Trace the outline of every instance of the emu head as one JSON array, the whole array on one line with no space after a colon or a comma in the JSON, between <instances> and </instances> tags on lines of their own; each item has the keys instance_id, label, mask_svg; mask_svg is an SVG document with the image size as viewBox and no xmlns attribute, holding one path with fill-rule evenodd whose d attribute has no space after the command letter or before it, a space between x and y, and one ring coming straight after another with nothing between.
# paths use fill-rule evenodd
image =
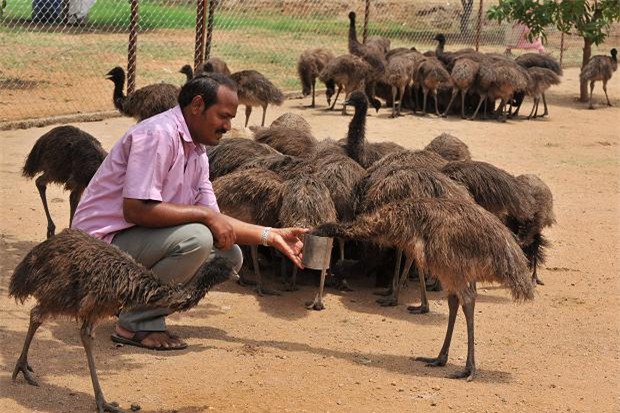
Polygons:
<instances>
[{"instance_id":1,"label":"emu head","mask_svg":"<svg viewBox=\"0 0 620 413\"><path fill-rule=\"evenodd\" d=\"M439 42L440 43L445 43L446 41L445 35L443 33L439 33L432 39Z\"/></svg>"},{"instance_id":2,"label":"emu head","mask_svg":"<svg viewBox=\"0 0 620 413\"><path fill-rule=\"evenodd\" d=\"M119 66L118 66L116 67L115 67L106 74L106 78L116 83L117 82L124 83L125 79L125 73L123 68Z\"/></svg>"},{"instance_id":3,"label":"emu head","mask_svg":"<svg viewBox=\"0 0 620 413\"><path fill-rule=\"evenodd\" d=\"M367 108L368 106L368 100L365 93L362 91L357 90L359 91L356 91L352 92L348 99L343 103L346 105L350 105L357 109L363 108Z\"/></svg>"}]
</instances>

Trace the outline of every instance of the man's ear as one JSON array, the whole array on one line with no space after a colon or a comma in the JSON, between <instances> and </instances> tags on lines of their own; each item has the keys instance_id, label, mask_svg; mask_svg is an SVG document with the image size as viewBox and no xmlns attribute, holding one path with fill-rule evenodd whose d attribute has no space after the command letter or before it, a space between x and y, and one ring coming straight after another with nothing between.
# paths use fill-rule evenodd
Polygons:
<instances>
[{"instance_id":1,"label":"man's ear","mask_svg":"<svg viewBox=\"0 0 620 413\"><path fill-rule=\"evenodd\" d=\"M202 96L198 95L194 96L190 104L192 113L197 114L201 113L204 107L204 102Z\"/></svg>"}]
</instances>

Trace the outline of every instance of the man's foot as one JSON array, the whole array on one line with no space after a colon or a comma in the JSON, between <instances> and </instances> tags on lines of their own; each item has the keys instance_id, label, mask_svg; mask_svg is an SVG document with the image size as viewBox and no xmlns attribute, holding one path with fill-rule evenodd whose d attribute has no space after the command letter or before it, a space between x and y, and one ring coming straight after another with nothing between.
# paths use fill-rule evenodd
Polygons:
<instances>
[{"instance_id":1,"label":"man's foot","mask_svg":"<svg viewBox=\"0 0 620 413\"><path fill-rule=\"evenodd\" d=\"M121 344L131 345L144 348L156 350L179 350L187 348L187 344L176 336L171 334L166 331L144 331L132 332L117 325L116 328L116 334L111 336L112 341Z\"/></svg>"}]
</instances>

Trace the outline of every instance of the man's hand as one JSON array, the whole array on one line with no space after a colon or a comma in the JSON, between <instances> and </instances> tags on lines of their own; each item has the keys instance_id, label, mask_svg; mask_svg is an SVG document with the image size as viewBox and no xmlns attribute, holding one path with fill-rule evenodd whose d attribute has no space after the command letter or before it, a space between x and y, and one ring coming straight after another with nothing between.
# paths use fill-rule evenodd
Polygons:
<instances>
[{"instance_id":1,"label":"man's hand","mask_svg":"<svg viewBox=\"0 0 620 413\"><path fill-rule=\"evenodd\" d=\"M303 228L272 228L267 239L268 244L276 248L288 257L295 265L301 269L303 269L302 256L303 243L300 238L301 235L308 232L310 230Z\"/></svg>"},{"instance_id":2,"label":"man's hand","mask_svg":"<svg viewBox=\"0 0 620 413\"><path fill-rule=\"evenodd\" d=\"M234 231L233 226L227 217L220 213L213 211L207 218L206 224L213 234L216 248L223 250L228 250L236 243L236 235Z\"/></svg>"}]
</instances>

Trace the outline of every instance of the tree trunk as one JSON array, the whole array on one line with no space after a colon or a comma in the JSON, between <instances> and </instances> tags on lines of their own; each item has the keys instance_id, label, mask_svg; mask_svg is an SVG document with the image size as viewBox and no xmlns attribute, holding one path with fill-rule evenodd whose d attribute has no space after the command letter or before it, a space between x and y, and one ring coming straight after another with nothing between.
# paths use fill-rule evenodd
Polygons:
<instances>
[{"instance_id":1,"label":"tree trunk","mask_svg":"<svg viewBox=\"0 0 620 413\"><path fill-rule=\"evenodd\" d=\"M466 36L468 29L468 24L473 8L473 0L461 0L461 2L463 9L460 20L460 32L462 36Z\"/></svg>"},{"instance_id":2,"label":"tree trunk","mask_svg":"<svg viewBox=\"0 0 620 413\"><path fill-rule=\"evenodd\" d=\"M581 69L587 64L590 59L592 51L591 49L592 41L584 37L584 44L583 51L582 62ZM580 102L588 102L588 82L580 80Z\"/></svg>"}]
</instances>

